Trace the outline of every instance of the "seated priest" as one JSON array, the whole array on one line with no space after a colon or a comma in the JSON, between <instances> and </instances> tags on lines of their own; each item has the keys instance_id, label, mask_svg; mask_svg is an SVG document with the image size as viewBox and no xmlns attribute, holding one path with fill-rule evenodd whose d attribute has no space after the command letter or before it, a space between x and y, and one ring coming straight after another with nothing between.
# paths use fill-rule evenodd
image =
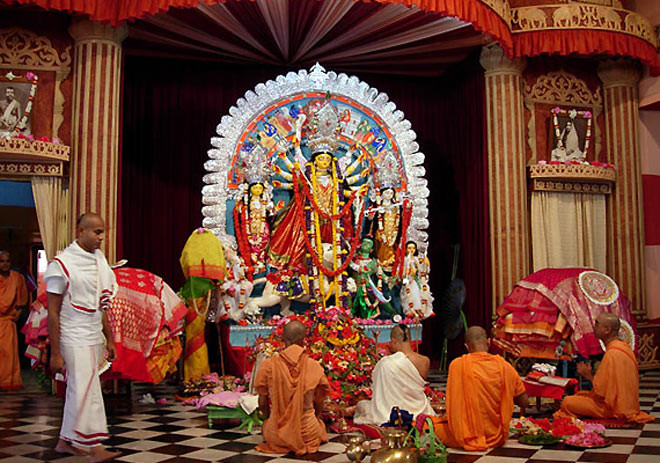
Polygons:
<instances>
[{"instance_id":1,"label":"seated priest","mask_svg":"<svg viewBox=\"0 0 660 463\"><path fill-rule=\"evenodd\" d=\"M479 451L503 445L509 436L509 424L513 413L514 403L521 407L528 407L528 399L522 380L514 368L500 356L488 353L490 342L484 329L478 326L473 326L468 329L465 335L466 347L469 353L451 362L449 369L446 396L446 418L432 418L435 425L435 432L443 443L449 447L460 448L472 451Z\"/></svg>"},{"instance_id":2,"label":"seated priest","mask_svg":"<svg viewBox=\"0 0 660 463\"><path fill-rule=\"evenodd\" d=\"M329 441L325 427L319 416L330 390L329 384L320 363L310 358L303 347L306 331L305 325L298 321L291 321L284 326L283 332L284 350L263 361L259 367L254 385L259 398L259 407L266 417L262 428L263 442L255 448L265 453L294 453L299 455L317 452L321 443Z\"/></svg>"},{"instance_id":3,"label":"seated priest","mask_svg":"<svg viewBox=\"0 0 660 463\"><path fill-rule=\"evenodd\" d=\"M373 371L372 380L372 399L358 402L353 421L357 424L371 424L380 425L389 421L391 410L394 406L407 411L415 416L419 414L435 415L424 390L430 364L429 358L413 351L410 341L411 337L409 328L405 325L401 324L396 326L391 330L389 348L392 354L384 357L377 363Z\"/></svg>"},{"instance_id":4,"label":"seated priest","mask_svg":"<svg viewBox=\"0 0 660 463\"><path fill-rule=\"evenodd\" d=\"M615 314L603 312L597 318L594 325L594 335L605 344L606 350L601 363L595 375L589 363L578 363L577 370L580 375L591 382L593 386L591 391L580 391L576 394L565 398L562 403L560 410L555 413L555 417L584 417L600 419L616 419L639 423L645 423L655 420L652 416L640 410L639 399L639 383L638 364L634 352L627 343L618 339L620 320Z\"/></svg>"}]
</instances>

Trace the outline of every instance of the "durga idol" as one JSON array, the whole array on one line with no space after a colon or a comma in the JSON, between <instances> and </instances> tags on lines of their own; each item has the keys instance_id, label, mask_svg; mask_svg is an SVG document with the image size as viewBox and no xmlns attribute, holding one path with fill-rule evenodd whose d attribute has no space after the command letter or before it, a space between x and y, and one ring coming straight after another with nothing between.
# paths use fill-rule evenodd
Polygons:
<instances>
[{"instance_id":1,"label":"durga idol","mask_svg":"<svg viewBox=\"0 0 660 463\"><path fill-rule=\"evenodd\" d=\"M346 270L358 246L364 207L357 212L359 218L355 222L352 207L357 198L366 194L368 185L353 186L369 172L366 170L351 176L361 162L360 156L346 168L348 177L344 176L334 154L338 146L337 134L339 129L337 111L328 100L320 108L313 113L311 126L307 140L307 146L311 152L310 160L300 165L304 157L300 148L301 132L306 116L300 113L296 122L297 135L294 140L297 163L292 162L286 151L278 153L285 167L273 166L274 174L282 177L285 181L273 181L273 187L293 190L293 197L275 220L268 250L269 263L279 269L290 268L308 276L310 280L311 302L325 304L334 295L335 304L347 304ZM322 261L324 243L331 243L333 259L330 267L325 266Z\"/></svg>"}]
</instances>

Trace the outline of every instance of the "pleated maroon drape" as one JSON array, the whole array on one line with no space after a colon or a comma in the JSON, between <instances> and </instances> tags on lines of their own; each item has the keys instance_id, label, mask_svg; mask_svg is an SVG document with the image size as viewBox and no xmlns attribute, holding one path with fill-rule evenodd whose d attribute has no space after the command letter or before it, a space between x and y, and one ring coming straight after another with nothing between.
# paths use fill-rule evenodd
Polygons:
<instances>
[{"instance_id":1,"label":"pleated maroon drape","mask_svg":"<svg viewBox=\"0 0 660 463\"><path fill-rule=\"evenodd\" d=\"M215 127L239 97L258 83L290 71L286 69L228 66L216 63L168 60L128 55L126 59L123 101L120 217L122 245L118 255L128 259L131 266L144 268L161 276L176 289L182 285L183 277L178 262L181 250L190 232L201 224L201 195L203 168ZM426 166L431 194L429 205L431 227L429 254L432 263L431 284L438 301L450 277L452 257L450 244L461 242L461 267L458 275L465 279L468 293L466 307L470 324L489 323L490 273L488 238L486 165L484 151L484 79L474 55L463 65L452 71L444 78L416 78L361 74L358 78L386 93L411 122L421 149L427 156ZM439 357L437 336L427 336L424 350L434 357ZM440 329L436 316L427 322L429 329Z\"/></svg>"}]
</instances>

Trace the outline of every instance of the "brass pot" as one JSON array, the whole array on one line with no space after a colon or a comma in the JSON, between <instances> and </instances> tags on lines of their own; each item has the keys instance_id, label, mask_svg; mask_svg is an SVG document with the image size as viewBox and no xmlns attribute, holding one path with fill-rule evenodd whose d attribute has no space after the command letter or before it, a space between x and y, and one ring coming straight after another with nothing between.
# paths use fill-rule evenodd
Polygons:
<instances>
[{"instance_id":1,"label":"brass pot","mask_svg":"<svg viewBox=\"0 0 660 463\"><path fill-rule=\"evenodd\" d=\"M354 436L349 438L347 443L345 452L349 461L352 461L360 463L365 456L369 453L368 449L364 445L364 436Z\"/></svg>"},{"instance_id":2,"label":"brass pot","mask_svg":"<svg viewBox=\"0 0 660 463\"><path fill-rule=\"evenodd\" d=\"M407 434L404 430L389 428L382 428L382 438L383 448L373 453L371 457L371 463L417 463L417 453L410 448L404 446L404 441Z\"/></svg>"}]
</instances>

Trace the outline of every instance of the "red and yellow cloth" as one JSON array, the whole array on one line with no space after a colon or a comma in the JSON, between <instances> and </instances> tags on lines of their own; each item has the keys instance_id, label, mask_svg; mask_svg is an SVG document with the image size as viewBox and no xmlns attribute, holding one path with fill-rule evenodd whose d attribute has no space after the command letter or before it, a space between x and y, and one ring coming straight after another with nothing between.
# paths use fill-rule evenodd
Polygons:
<instances>
[{"instance_id":1,"label":"red and yellow cloth","mask_svg":"<svg viewBox=\"0 0 660 463\"><path fill-rule=\"evenodd\" d=\"M187 308L170 287L159 277L144 270L133 268L122 268L114 270L119 287L118 291L108 311L108 318L117 351L117 360L113 362L111 372L125 379L155 383L159 382L179 358L181 348L164 351L156 348L157 341L163 344L172 339L175 344L180 344L175 336L181 330L183 318L187 315ZM151 359L155 354L159 359ZM169 355L162 357L166 351ZM161 365L155 369L154 364Z\"/></svg>"}]
</instances>

